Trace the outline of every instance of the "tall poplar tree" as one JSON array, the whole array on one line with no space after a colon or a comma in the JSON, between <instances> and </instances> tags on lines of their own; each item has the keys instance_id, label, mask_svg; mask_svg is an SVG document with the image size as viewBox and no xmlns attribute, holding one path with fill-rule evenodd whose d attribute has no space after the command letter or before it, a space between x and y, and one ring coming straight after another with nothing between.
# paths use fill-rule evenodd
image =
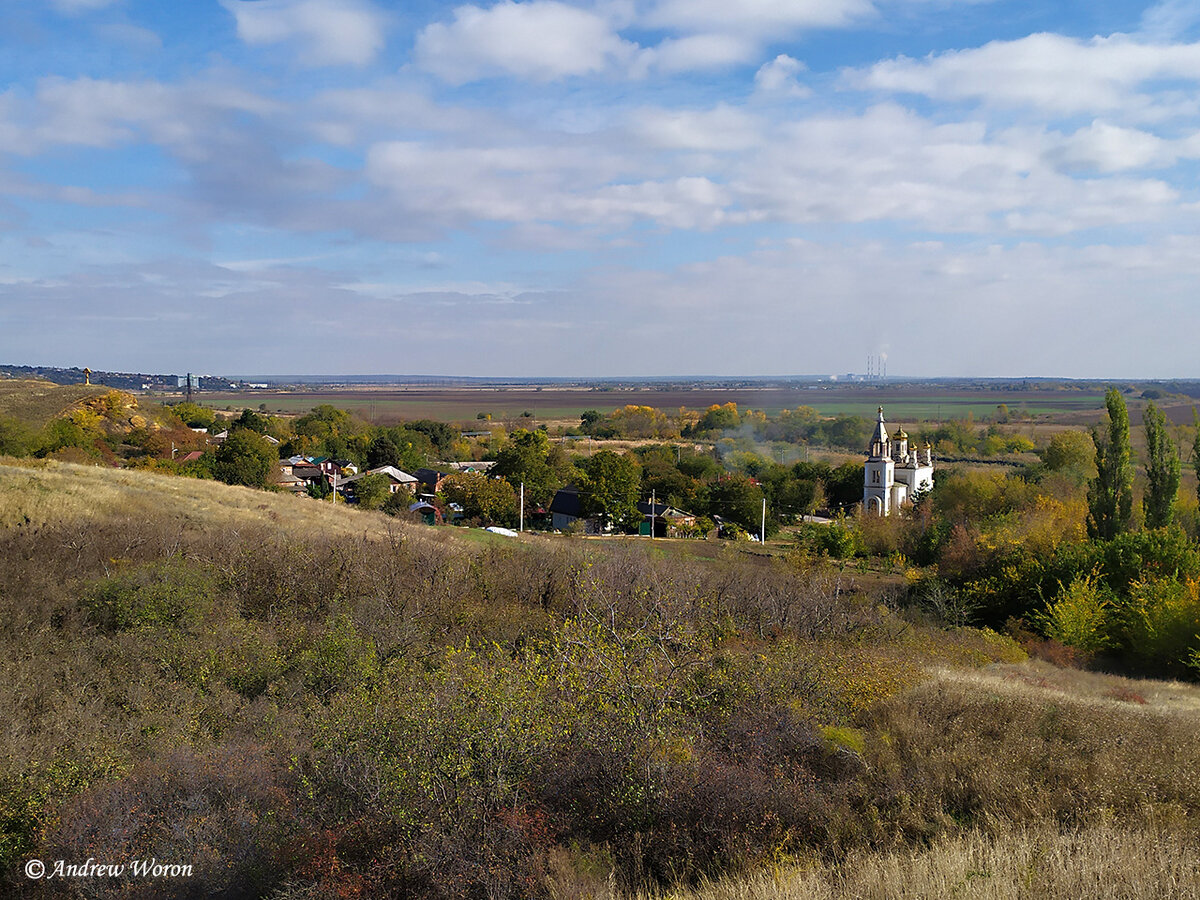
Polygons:
<instances>
[{"instance_id":1,"label":"tall poplar tree","mask_svg":"<svg viewBox=\"0 0 1200 900\"><path fill-rule=\"evenodd\" d=\"M1197 477L1197 495L1200 500L1200 417L1193 406L1193 417L1195 428L1195 432L1192 451L1192 461Z\"/></svg>"},{"instance_id":2,"label":"tall poplar tree","mask_svg":"<svg viewBox=\"0 0 1200 900\"><path fill-rule=\"evenodd\" d=\"M1088 496L1089 511L1087 525L1089 537L1109 540L1128 528L1132 517L1132 494L1133 478L1128 413L1124 400L1117 388L1110 388L1105 395L1109 421L1107 432L1097 426L1091 431L1096 450L1095 460L1098 475L1089 483Z\"/></svg>"},{"instance_id":3,"label":"tall poplar tree","mask_svg":"<svg viewBox=\"0 0 1200 900\"><path fill-rule=\"evenodd\" d=\"M1146 528L1159 528L1168 526L1172 522L1174 503L1180 482L1181 466L1177 449L1169 434L1166 415L1151 401L1144 410L1143 417L1147 446L1146 469L1148 483L1143 502Z\"/></svg>"}]
</instances>

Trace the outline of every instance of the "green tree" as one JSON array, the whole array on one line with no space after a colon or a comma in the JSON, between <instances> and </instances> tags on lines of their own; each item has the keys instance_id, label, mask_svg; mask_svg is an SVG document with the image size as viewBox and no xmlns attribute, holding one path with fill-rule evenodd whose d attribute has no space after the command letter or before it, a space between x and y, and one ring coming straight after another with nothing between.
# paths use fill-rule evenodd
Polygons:
<instances>
[{"instance_id":1,"label":"green tree","mask_svg":"<svg viewBox=\"0 0 1200 900\"><path fill-rule=\"evenodd\" d=\"M277 461L275 450L263 437L251 430L240 428L233 430L216 451L213 468L215 477L228 484L262 487L269 484Z\"/></svg>"},{"instance_id":2,"label":"green tree","mask_svg":"<svg viewBox=\"0 0 1200 900\"><path fill-rule=\"evenodd\" d=\"M518 508L517 496L511 485L502 479L474 472L462 472L449 475L442 483L441 493L447 503L456 503L462 506L464 517L507 526L516 524Z\"/></svg>"},{"instance_id":3,"label":"green tree","mask_svg":"<svg viewBox=\"0 0 1200 900\"><path fill-rule=\"evenodd\" d=\"M1110 540L1130 527L1132 512L1133 468L1131 458L1128 412L1122 394L1115 388L1110 388L1105 395L1109 421L1107 432L1096 426L1091 433L1096 448L1095 459L1097 475L1090 483L1087 496L1089 510L1087 524L1089 537Z\"/></svg>"},{"instance_id":4,"label":"green tree","mask_svg":"<svg viewBox=\"0 0 1200 900\"><path fill-rule=\"evenodd\" d=\"M368 474L353 482L353 491L360 507L366 509L379 509L391 497L390 486L390 479L384 474Z\"/></svg>"},{"instance_id":5,"label":"green tree","mask_svg":"<svg viewBox=\"0 0 1200 900\"><path fill-rule=\"evenodd\" d=\"M5 455L17 457L26 455L31 449L33 442L33 435L22 423L15 419L0 415L0 455Z\"/></svg>"},{"instance_id":6,"label":"green tree","mask_svg":"<svg viewBox=\"0 0 1200 900\"><path fill-rule=\"evenodd\" d=\"M1165 414L1150 401L1144 411L1143 418L1147 446L1146 469L1148 483L1143 503L1147 528L1159 528L1168 526L1172 522L1175 501L1180 481L1181 467L1178 452L1170 436Z\"/></svg>"},{"instance_id":7,"label":"green tree","mask_svg":"<svg viewBox=\"0 0 1200 900\"><path fill-rule=\"evenodd\" d=\"M587 459L584 465L583 477L579 480L581 508L585 516L599 516L603 524L624 528L629 527L640 520L641 516L637 508L641 480L640 465L632 455L619 454L609 450L602 450Z\"/></svg>"},{"instance_id":8,"label":"green tree","mask_svg":"<svg viewBox=\"0 0 1200 900\"><path fill-rule=\"evenodd\" d=\"M736 403L732 401L722 405L712 404L704 413L694 427L693 432L697 433L735 428L742 422Z\"/></svg>"},{"instance_id":9,"label":"green tree","mask_svg":"<svg viewBox=\"0 0 1200 900\"><path fill-rule=\"evenodd\" d=\"M1053 435L1048 445L1040 454L1046 469L1050 471L1072 470L1086 470L1092 460L1095 449L1092 441L1087 433L1076 430L1068 430Z\"/></svg>"},{"instance_id":10,"label":"green tree","mask_svg":"<svg viewBox=\"0 0 1200 900\"><path fill-rule=\"evenodd\" d=\"M375 436L367 447L367 467L372 469L384 466L391 466L400 468L400 451L396 442L385 432Z\"/></svg>"},{"instance_id":11,"label":"green tree","mask_svg":"<svg viewBox=\"0 0 1200 900\"><path fill-rule=\"evenodd\" d=\"M238 418L234 420L232 427L246 428L261 434L267 433L270 425L269 418L249 409L244 409Z\"/></svg>"},{"instance_id":12,"label":"green tree","mask_svg":"<svg viewBox=\"0 0 1200 900\"><path fill-rule=\"evenodd\" d=\"M324 440L332 436L349 434L354 432L353 420L350 414L329 404L322 404L295 420L295 430L297 434L317 440Z\"/></svg>"},{"instance_id":13,"label":"green tree","mask_svg":"<svg viewBox=\"0 0 1200 900\"><path fill-rule=\"evenodd\" d=\"M176 404L171 408L184 424L191 428L210 428L215 424L216 418L215 414L212 410L191 402L184 401Z\"/></svg>"},{"instance_id":14,"label":"green tree","mask_svg":"<svg viewBox=\"0 0 1200 900\"><path fill-rule=\"evenodd\" d=\"M578 474L561 445L552 443L545 432L517 429L510 434L508 444L496 455L496 463L490 473L503 478L516 489L524 482L527 511L550 502L556 490L569 482L577 479Z\"/></svg>"},{"instance_id":15,"label":"green tree","mask_svg":"<svg viewBox=\"0 0 1200 900\"><path fill-rule=\"evenodd\" d=\"M1195 429L1192 451L1192 463L1197 476L1197 495L1200 500L1200 416L1193 407L1193 417Z\"/></svg>"},{"instance_id":16,"label":"green tree","mask_svg":"<svg viewBox=\"0 0 1200 900\"><path fill-rule=\"evenodd\" d=\"M749 477L741 475L731 475L721 479L709 489L709 510L711 514L736 523L751 533L758 535L761 525L763 492Z\"/></svg>"}]
</instances>

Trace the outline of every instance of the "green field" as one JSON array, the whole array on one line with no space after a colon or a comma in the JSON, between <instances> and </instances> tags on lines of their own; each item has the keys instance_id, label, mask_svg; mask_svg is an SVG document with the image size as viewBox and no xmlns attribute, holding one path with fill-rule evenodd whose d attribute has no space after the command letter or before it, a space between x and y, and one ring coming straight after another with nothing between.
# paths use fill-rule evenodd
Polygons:
<instances>
[{"instance_id":1,"label":"green field","mask_svg":"<svg viewBox=\"0 0 1200 900\"><path fill-rule=\"evenodd\" d=\"M373 422L385 423L423 418L470 423L485 414L495 421L515 420L528 411L538 420L572 420L589 408L605 413L629 404L651 406L672 414L681 407L700 411L713 404L737 403L740 408L762 410L771 416L802 405L813 406L823 414L873 417L877 407L883 404L889 422L939 421L971 415L979 421L994 416L997 406L1005 403L1013 416L1023 413L1047 421L1061 416L1097 413L1104 407L1102 393L1073 390L1010 391L994 390L940 390L923 387L840 386L831 388L643 389L598 390L594 389L474 388L425 389L421 388L339 389L202 394L198 400L217 409L266 406L269 411L296 415L324 403L350 410Z\"/></svg>"}]
</instances>

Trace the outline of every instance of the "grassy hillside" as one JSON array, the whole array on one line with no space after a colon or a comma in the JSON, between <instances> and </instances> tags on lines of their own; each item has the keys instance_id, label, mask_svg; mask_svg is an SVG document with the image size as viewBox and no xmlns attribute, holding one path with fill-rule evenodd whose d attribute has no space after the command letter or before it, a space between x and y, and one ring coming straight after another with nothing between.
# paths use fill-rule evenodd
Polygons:
<instances>
[{"instance_id":1,"label":"grassy hillside","mask_svg":"<svg viewBox=\"0 0 1200 900\"><path fill-rule=\"evenodd\" d=\"M936 627L868 590L835 564L730 551L709 559L653 553L645 544L548 538L478 542L343 506L145 472L0 460L0 811L0 894L33 897L47 892L19 875L25 859L156 859L195 866L188 880L108 884L112 896L363 897L633 897L671 889L707 897L820 897L907 896L1081 896L1080 885L1116 885L1119 897L1186 896L1195 891L1200 785L1200 693L1183 685L1122 680L1028 663L1012 641L982 629ZM1122 881L1139 845L1154 847Z\"/></svg>"},{"instance_id":2,"label":"grassy hillside","mask_svg":"<svg viewBox=\"0 0 1200 900\"><path fill-rule=\"evenodd\" d=\"M40 429L52 420L68 413L90 399L102 397L112 389L103 386L78 384L58 385L47 381L18 379L0 379L0 416L6 416L16 420L31 428Z\"/></svg>"},{"instance_id":3,"label":"grassy hillside","mask_svg":"<svg viewBox=\"0 0 1200 900\"><path fill-rule=\"evenodd\" d=\"M975 900L1073 900L1080 897L1144 899L1200 897L1200 839L1184 805L1161 804L1165 794L1195 779L1190 749L1182 760L1176 754L1199 734L1200 690L1196 686L1059 669L1044 663L992 666L982 670L943 669L918 688L878 709L875 713L906 746L877 756L876 764L917 763L923 782L941 768L940 777L959 782L955 789L980 806L971 813L972 826L947 830L919 845L871 851L855 850L843 858L785 866L670 894L676 900L836 900L963 897ZM1131 818L1112 814L1121 795L1135 807L1140 793L1146 806ZM1065 794L1077 795L1064 805Z\"/></svg>"},{"instance_id":4,"label":"grassy hillside","mask_svg":"<svg viewBox=\"0 0 1200 900\"><path fill-rule=\"evenodd\" d=\"M366 532L382 536L391 520L381 514L362 513L329 503L204 480L98 466L0 457L0 528L21 525L43 526L115 518L137 518L206 530L234 529L250 526L268 527L296 537L326 533L345 534Z\"/></svg>"}]
</instances>

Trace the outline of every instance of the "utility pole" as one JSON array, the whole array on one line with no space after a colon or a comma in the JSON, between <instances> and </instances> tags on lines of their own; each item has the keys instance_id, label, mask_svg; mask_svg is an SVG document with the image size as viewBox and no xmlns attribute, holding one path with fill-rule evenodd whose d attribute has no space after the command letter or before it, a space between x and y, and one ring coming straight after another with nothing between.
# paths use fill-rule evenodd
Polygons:
<instances>
[{"instance_id":1,"label":"utility pole","mask_svg":"<svg viewBox=\"0 0 1200 900\"><path fill-rule=\"evenodd\" d=\"M762 503L762 516L760 536L760 543L765 547L765 529L766 507L766 501L764 496Z\"/></svg>"},{"instance_id":2,"label":"utility pole","mask_svg":"<svg viewBox=\"0 0 1200 900\"><path fill-rule=\"evenodd\" d=\"M524 485L521 481L520 486L519 520L519 531L523 532L524 495Z\"/></svg>"},{"instance_id":3,"label":"utility pole","mask_svg":"<svg viewBox=\"0 0 1200 900\"><path fill-rule=\"evenodd\" d=\"M336 504L337 488L337 470L335 465L331 462L331 477L332 481L331 502Z\"/></svg>"},{"instance_id":4,"label":"utility pole","mask_svg":"<svg viewBox=\"0 0 1200 900\"><path fill-rule=\"evenodd\" d=\"M654 539L655 535L656 515L656 489L652 491L651 514L651 531L650 535L651 539Z\"/></svg>"}]
</instances>

